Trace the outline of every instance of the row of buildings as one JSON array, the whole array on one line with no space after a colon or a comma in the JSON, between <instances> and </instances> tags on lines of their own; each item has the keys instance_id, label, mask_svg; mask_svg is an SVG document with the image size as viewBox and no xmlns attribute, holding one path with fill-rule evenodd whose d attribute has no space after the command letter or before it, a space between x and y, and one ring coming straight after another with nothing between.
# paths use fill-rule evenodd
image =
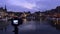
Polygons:
<instances>
[{"instance_id":1,"label":"row of buildings","mask_svg":"<svg viewBox=\"0 0 60 34\"><path fill-rule=\"evenodd\" d=\"M17 12L7 11L6 6L4 7L6 8L0 7L0 18L10 17L8 18L15 17L24 17L22 18L26 17L30 17L37 18L38 16L38 19L42 17L59 17L60 19L60 6L56 7L56 8L51 10L47 10L44 12L37 11L31 14L31 12Z\"/></svg>"},{"instance_id":2,"label":"row of buildings","mask_svg":"<svg viewBox=\"0 0 60 34\"><path fill-rule=\"evenodd\" d=\"M0 7L0 18L4 18L8 17L6 18L18 17L23 17L23 18L27 16L28 15L30 15L30 12L19 12L7 11L6 6L4 7L6 8Z\"/></svg>"},{"instance_id":3,"label":"row of buildings","mask_svg":"<svg viewBox=\"0 0 60 34\"><path fill-rule=\"evenodd\" d=\"M54 9L48 10L46 11L46 15L51 17L60 18L60 6L58 6Z\"/></svg>"}]
</instances>

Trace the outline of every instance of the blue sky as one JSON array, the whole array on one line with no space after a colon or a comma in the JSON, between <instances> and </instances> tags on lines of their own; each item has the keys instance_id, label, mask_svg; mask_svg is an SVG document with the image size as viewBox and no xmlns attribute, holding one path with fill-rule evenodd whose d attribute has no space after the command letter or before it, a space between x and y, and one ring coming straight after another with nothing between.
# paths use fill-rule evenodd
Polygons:
<instances>
[{"instance_id":1,"label":"blue sky","mask_svg":"<svg viewBox=\"0 0 60 34\"><path fill-rule=\"evenodd\" d=\"M53 9L57 7L58 6L60 6L60 0L0 0L0 7L4 7L6 5L8 10L20 12L18 11L29 11L30 10L32 12L40 10L42 11L47 10Z\"/></svg>"}]
</instances>

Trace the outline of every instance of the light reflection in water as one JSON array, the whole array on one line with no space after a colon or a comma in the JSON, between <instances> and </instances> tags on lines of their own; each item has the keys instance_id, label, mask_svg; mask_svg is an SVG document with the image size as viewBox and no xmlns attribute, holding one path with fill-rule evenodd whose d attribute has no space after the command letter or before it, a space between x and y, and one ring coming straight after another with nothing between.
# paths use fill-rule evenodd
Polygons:
<instances>
[{"instance_id":1,"label":"light reflection in water","mask_svg":"<svg viewBox=\"0 0 60 34\"><path fill-rule=\"evenodd\" d=\"M23 19L23 22L26 23L27 23L27 19Z\"/></svg>"}]
</instances>

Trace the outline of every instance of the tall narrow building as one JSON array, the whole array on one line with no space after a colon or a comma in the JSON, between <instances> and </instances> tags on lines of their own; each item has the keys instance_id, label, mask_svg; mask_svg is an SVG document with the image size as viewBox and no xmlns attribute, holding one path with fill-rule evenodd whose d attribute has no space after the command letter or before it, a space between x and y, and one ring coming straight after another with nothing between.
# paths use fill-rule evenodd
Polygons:
<instances>
[{"instance_id":1,"label":"tall narrow building","mask_svg":"<svg viewBox=\"0 0 60 34\"><path fill-rule=\"evenodd\" d=\"M5 4L5 10L7 13L7 9Z\"/></svg>"}]
</instances>

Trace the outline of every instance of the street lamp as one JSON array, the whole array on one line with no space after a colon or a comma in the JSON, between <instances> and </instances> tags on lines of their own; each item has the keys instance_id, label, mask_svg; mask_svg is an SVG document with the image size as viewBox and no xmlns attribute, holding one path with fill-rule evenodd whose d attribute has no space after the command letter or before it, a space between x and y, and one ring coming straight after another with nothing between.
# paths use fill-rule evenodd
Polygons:
<instances>
[{"instance_id":1,"label":"street lamp","mask_svg":"<svg viewBox=\"0 0 60 34\"><path fill-rule=\"evenodd\" d=\"M14 31L12 31L16 33L14 34L18 34L18 26L22 24L23 22L23 20L21 18L15 17L11 19L11 23L13 27L14 25Z\"/></svg>"}]
</instances>

